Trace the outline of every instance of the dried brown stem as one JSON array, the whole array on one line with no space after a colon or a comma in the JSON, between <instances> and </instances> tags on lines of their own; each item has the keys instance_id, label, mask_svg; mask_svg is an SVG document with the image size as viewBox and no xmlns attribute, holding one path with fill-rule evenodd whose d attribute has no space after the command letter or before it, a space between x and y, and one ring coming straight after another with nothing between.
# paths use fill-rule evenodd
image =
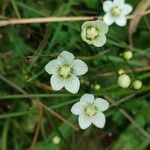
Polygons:
<instances>
[{"instance_id":1,"label":"dried brown stem","mask_svg":"<svg viewBox=\"0 0 150 150\"><path fill-rule=\"evenodd\" d=\"M98 73L92 77L95 77L93 78L98 77L103 77L115 75L115 72L106 72L104 73ZM144 66L146 67L135 68L134 71L136 72L140 72L149 71L150 70L150 66ZM131 73L134 72L130 69L124 71L127 73Z\"/></svg>"},{"instance_id":2,"label":"dried brown stem","mask_svg":"<svg viewBox=\"0 0 150 150\"><path fill-rule=\"evenodd\" d=\"M52 115L56 117L65 123L69 126L73 128L74 130L78 131L79 129L74 125L68 121L63 117L59 114L57 113L53 110L42 103L40 101L40 105Z\"/></svg>"},{"instance_id":3,"label":"dried brown stem","mask_svg":"<svg viewBox=\"0 0 150 150\"><path fill-rule=\"evenodd\" d=\"M147 138L150 138L150 134L143 129L129 114L123 109L122 108L118 108L118 109L120 112L121 113L125 116L123 117L125 117L131 122L133 126L139 130L140 133L141 131L141 134ZM116 107L119 105L112 99L108 96L105 96L105 97L110 103Z\"/></svg>"},{"instance_id":4,"label":"dried brown stem","mask_svg":"<svg viewBox=\"0 0 150 150\"><path fill-rule=\"evenodd\" d=\"M43 114L43 107L40 105L39 104L39 109L38 120L35 132L31 146L30 150L31 148L31 150L35 150L35 146L39 133L41 125Z\"/></svg>"},{"instance_id":5,"label":"dried brown stem","mask_svg":"<svg viewBox=\"0 0 150 150\"><path fill-rule=\"evenodd\" d=\"M16 19L17 18L13 19L1 20L0 22L0 26L16 25L20 24L24 24L39 23L57 22L74 21L83 21L97 19L102 19L102 17L100 16L69 16L67 17L53 17L37 18L32 18ZM142 16L146 15L150 13L150 10L148 10L142 14ZM133 15L129 15L131 16L127 16L127 19L129 19L133 18Z\"/></svg>"}]
</instances>

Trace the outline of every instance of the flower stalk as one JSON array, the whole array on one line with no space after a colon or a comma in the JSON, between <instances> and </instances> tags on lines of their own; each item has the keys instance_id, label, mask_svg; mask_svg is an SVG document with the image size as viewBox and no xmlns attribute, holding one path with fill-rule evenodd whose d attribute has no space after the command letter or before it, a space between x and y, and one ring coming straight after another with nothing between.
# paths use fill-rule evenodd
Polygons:
<instances>
[{"instance_id":1,"label":"flower stalk","mask_svg":"<svg viewBox=\"0 0 150 150\"><path fill-rule=\"evenodd\" d=\"M41 23L56 22L62 22L71 21L69 22L74 21L84 21L88 20L103 19L103 17L101 16L74 16L76 17L72 16L67 16L69 17L63 16L65 17L53 17L37 18L31 18L15 19L17 18L13 19L4 19L0 20L0 27L4 26L15 25L27 24L36 23ZM145 11L142 15L144 15L142 16L149 14L150 12L150 10ZM128 19L132 19L133 16L131 15L125 17Z\"/></svg>"}]
</instances>

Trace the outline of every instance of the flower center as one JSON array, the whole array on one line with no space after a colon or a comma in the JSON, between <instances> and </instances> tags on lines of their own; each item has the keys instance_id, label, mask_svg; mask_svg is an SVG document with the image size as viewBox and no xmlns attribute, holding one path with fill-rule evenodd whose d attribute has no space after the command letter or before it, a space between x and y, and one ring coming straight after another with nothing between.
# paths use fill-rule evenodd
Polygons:
<instances>
[{"instance_id":1,"label":"flower center","mask_svg":"<svg viewBox=\"0 0 150 150\"><path fill-rule=\"evenodd\" d=\"M85 111L86 115L90 116L90 117L94 116L97 112L97 107L95 105L91 104L85 107Z\"/></svg>"},{"instance_id":2,"label":"flower center","mask_svg":"<svg viewBox=\"0 0 150 150\"><path fill-rule=\"evenodd\" d=\"M94 39L98 36L98 30L94 27L89 27L88 29L87 27L86 34L87 39L93 40Z\"/></svg>"},{"instance_id":3,"label":"flower center","mask_svg":"<svg viewBox=\"0 0 150 150\"><path fill-rule=\"evenodd\" d=\"M72 73L72 67L69 65L64 65L60 67L58 73L59 71L59 75L64 78L68 78Z\"/></svg>"},{"instance_id":4,"label":"flower center","mask_svg":"<svg viewBox=\"0 0 150 150\"><path fill-rule=\"evenodd\" d=\"M121 12L120 8L117 6L116 6L112 8L111 11L112 16L116 17L120 16Z\"/></svg>"}]
</instances>

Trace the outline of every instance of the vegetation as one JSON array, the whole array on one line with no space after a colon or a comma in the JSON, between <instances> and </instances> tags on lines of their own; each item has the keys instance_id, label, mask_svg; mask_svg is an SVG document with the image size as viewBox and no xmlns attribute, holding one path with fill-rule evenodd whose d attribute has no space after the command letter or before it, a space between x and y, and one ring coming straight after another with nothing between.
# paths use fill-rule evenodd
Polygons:
<instances>
[{"instance_id":1,"label":"vegetation","mask_svg":"<svg viewBox=\"0 0 150 150\"><path fill-rule=\"evenodd\" d=\"M94 16L93 19L104 15L103 6L103 1L95 0L28 0L12 0L8 1L0 0L0 25L2 20L8 20L11 18L23 19L21 18L39 18L53 16L65 16L71 19L66 21L43 23L35 23L4 26L0 27L0 150L25 150L29 149L44 150L86 150L135 150L146 150L150 149L150 103L149 99L150 93L150 68L149 64L150 52L150 25L149 4L148 0L136 1L127 0L126 2L133 6L133 10L130 16L128 16L128 22L126 26L121 27L114 24L109 26L109 30L106 35L107 41L105 45L101 47L97 47L88 44L81 39L81 26L87 18L79 21L72 21L71 16ZM83 60L88 66L88 72L80 78L81 83L79 92L75 94L70 93L64 89L57 91L52 90L49 80L51 76L46 73L44 68L47 63L58 56L61 52L66 50L74 54L76 58ZM105 127L101 129L91 126L85 130L81 130L78 124L77 117L72 114L70 110L73 104L79 100L81 96L86 93L90 93L97 97L101 97L109 101L110 105L109 109L105 112L106 118L106 122ZM130 77L130 85L125 85L122 82L118 83L118 77L124 73ZM129 51L129 55L123 52ZM141 80L137 82L133 81Z\"/></svg>"}]
</instances>

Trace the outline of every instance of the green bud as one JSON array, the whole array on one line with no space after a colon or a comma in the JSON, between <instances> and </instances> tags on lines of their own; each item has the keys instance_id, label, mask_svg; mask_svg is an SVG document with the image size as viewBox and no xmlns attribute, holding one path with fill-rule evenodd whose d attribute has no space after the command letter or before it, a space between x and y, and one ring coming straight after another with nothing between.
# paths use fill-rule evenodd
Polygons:
<instances>
[{"instance_id":1,"label":"green bud","mask_svg":"<svg viewBox=\"0 0 150 150\"><path fill-rule=\"evenodd\" d=\"M143 85L141 81L139 80L135 80L132 84L133 88L137 90L142 88L142 84Z\"/></svg>"},{"instance_id":2,"label":"green bud","mask_svg":"<svg viewBox=\"0 0 150 150\"><path fill-rule=\"evenodd\" d=\"M119 76L118 79L118 85L123 88L128 88L130 84L131 81L129 76L125 74L123 74Z\"/></svg>"},{"instance_id":3,"label":"green bud","mask_svg":"<svg viewBox=\"0 0 150 150\"><path fill-rule=\"evenodd\" d=\"M123 53L123 58L127 60L130 60L133 56L133 55L132 51L128 51L130 50L126 51Z\"/></svg>"}]
</instances>

